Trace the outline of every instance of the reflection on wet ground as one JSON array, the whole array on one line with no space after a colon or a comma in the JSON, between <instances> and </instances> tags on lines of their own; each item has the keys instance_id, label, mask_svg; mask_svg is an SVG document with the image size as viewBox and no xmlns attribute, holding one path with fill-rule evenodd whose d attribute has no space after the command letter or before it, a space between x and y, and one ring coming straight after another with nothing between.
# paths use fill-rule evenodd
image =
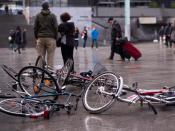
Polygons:
<instances>
[{"instance_id":1,"label":"reflection on wet ground","mask_svg":"<svg viewBox=\"0 0 175 131\"><path fill-rule=\"evenodd\" d=\"M41 118L37 119L33 119L16 117L7 115L3 113L0 113L0 130L5 131L13 130L26 131L93 131L158 131L174 131L175 116L175 112L174 107L167 107L159 105L155 106L158 110L158 115L154 115L153 113L147 106L141 107L138 105L134 105L128 106L127 104L118 102L116 101L112 108L106 112L102 114L97 115L93 115L86 112L80 100L78 111L74 112L70 115L67 115L66 112L62 111L54 113L54 114L50 120L45 120ZM74 52L75 64L75 70L78 72L92 70L95 64L95 63L99 62L106 66L108 70L115 72L121 75L124 79L124 83L130 85L134 82L138 82L139 88L144 88L148 89L155 88L159 88L163 86L175 86L174 76L175 78L175 48L165 48L164 46L157 43L144 43L136 45L141 51L143 56L137 61L132 60L130 61L120 61L119 55L115 55L114 60L111 61L107 59L109 55L110 51L110 47L102 47L97 50L89 48L84 49L80 48ZM29 64L29 63L33 64L37 56L35 49L27 49L20 54L14 53L7 49L0 49L0 64L5 64L14 68L17 72L23 67ZM6 86L10 79L1 69L0 74L1 84L0 89L4 92L10 92L10 89ZM58 48L56 52L55 61L56 64L62 64L62 61L60 49Z\"/></svg>"}]
</instances>

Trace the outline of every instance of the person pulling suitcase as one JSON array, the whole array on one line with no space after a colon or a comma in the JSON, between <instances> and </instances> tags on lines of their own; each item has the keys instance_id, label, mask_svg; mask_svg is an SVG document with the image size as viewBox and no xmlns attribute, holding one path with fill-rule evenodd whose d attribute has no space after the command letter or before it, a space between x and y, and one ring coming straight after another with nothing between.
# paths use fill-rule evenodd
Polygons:
<instances>
[{"instance_id":1,"label":"person pulling suitcase","mask_svg":"<svg viewBox=\"0 0 175 131\"><path fill-rule=\"evenodd\" d=\"M111 51L110 55L109 60L113 60L114 54L114 53L118 53L121 57L121 58L124 62L125 58L123 52L122 45L116 41L118 41L118 39L122 38L122 32L120 24L115 20L114 21L113 17L110 17L108 20L108 22L111 26L112 27L111 30Z\"/></svg>"}]
</instances>

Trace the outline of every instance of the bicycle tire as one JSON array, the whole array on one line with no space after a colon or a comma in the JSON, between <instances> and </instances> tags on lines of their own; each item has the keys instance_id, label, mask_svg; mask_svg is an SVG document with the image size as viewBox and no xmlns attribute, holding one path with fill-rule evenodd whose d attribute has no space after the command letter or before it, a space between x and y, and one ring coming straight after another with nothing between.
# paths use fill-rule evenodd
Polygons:
<instances>
[{"instance_id":1,"label":"bicycle tire","mask_svg":"<svg viewBox=\"0 0 175 131\"><path fill-rule=\"evenodd\" d=\"M5 73L6 72L13 80L17 81L17 75L18 73L13 69L5 65L3 65L1 66Z\"/></svg>"},{"instance_id":2,"label":"bicycle tire","mask_svg":"<svg viewBox=\"0 0 175 131\"><path fill-rule=\"evenodd\" d=\"M50 73L43 69L39 67L33 66L27 66L23 68L19 71L18 77L19 85L23 92L24 91L27 95L32 96L34 96L40 98L45 97L43 98L47 97L55 99L57 98L56 94L61 91L58 85L56 80L55 79Z\"/></svg>"},{"instance_id":3,"label":"bicycle tire","mask_svg":"<svg viewBox=\"0 0 175 131\"><path fill-rule=\"evenodd\" d=\"M173 86L168 89L170 90L168 91L175 92L175 86Z\"/></svg>"},{"instance_id":4,"label":"bicycle tire","mask_svg":"<svg viewBox=\"0 0 175 131\"><path fill-rule=\"evenodd\" d=\"M57 71L57 74L58 80L57 80L60 86L63 87L61 86L65 85L66 81L67 81L69 76L70 76L70 73L73 67L73 61L70 59L69 58L61 69Z\"/></svg>"},{"instance_id":5,"label":"bicycle tire","mask_svg":"<svg viewBox=\"0 0 175 131\"><path fill-rule=\"evenodd\" d=\"M44 69L46 65L46 63L42 56L39 55L36 60L35 63L34 67L35 66L36 66Z\"/></svg>"},{"instance_id":6,"label":"bicycle tire","mask_svg":"<svg viewBox=\"0 0 175 131\"><path fill-rule=\"evenodd\" d=\"M0 93L0 98L6 98L4 99L12 98L16 98L16 96L9 93Z\"/></svg>"},{"instance_id":7,"label":"bicycle tire","mask_svg":"<svg viewBox=\"0 0 175 131\"><path fill-rule=\"evenodd\" d=\"M0 111L5 113L9 115L25 117L36 118L40 116L43 116L46 111L49 111L50 108L46 105L45 105L39 101L37 100L30 99L18 98L11 98L13 99L9 99L1 100L0 103Z\"/></svg>"},{"instance_id":8,"label":"bicycle tire","mask_svg":"<svg viewBox=\"0 0 175 131\"><path fill-rule=\"evenodd\" d=\"M115 100L115 97L119 95L120 90L121 90L119 85L120 83L119 79L117 75L111 72L104 72L104 73L97 75L90 83L85 91L83 98L83 104L86 110L90 113L97 114L97 113L101 113L105 111L111 107ZM101 92L103 91L107 92L105 93ZM112 95L109 95L110 94ZM97 107L94 107L95 106Z\"/></svg>"}]
</instances>

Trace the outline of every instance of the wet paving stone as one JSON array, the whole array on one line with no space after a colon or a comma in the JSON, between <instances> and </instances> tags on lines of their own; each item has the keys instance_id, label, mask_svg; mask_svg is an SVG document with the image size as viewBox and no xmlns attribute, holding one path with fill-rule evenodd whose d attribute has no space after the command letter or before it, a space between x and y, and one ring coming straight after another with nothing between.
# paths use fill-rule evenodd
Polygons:
<instances>
[{"instance_id":1,"label":"wet paving stone","mask_svg":"<svg viewBox=\"0 0 175 131\"><path fill-rule=\"evenodd\" d=\"M78 110L74 112L69 115L64 111L56 112L48 121L42 118L36 119L24 118L13 116L8 115L0 112L0 130L5 131L13 130L14 131L174 131L175 129L174 122L175 124L175 107L166 107L161 105L157 105L156 108L158 111L158 115L154 115L154 114L146 105L141 108L139 104L127 106L128 104L116 101L112 107L107 111L101 114L96 115L94 114L89 114L84 108L81 101L79 103ZM89 47L85 49L81 48L74 52L75 68L77 72L92 70L95 64L95 63L99 62L105 66L108 70L120 74L124 79L124 83L131 86L133 82L138 82L138 87L145 89L151 89L153 88L158 89L164 86L175 86L175 48L167 48L163 45L158 43L144 43L135 45L142 53L142 57L137 61L133 59L124 61L120 61L119 55L115 54L114 60L108 60L110 52L110 47L100 47L98 50L89 48ZM36 49L32 48L28 48L20 54L13 52L6 48L0 48L0 65L4 64L13 68L18 72L21 68L30 64L33 65L37 57ZM7 74L0 68L0 91L7 93L8 92L12 92L10 88L6 86L11 80ZM61 54L60 48L57 48L55 56L55 65L63 64Z\"/></svg>"}]
</instances>

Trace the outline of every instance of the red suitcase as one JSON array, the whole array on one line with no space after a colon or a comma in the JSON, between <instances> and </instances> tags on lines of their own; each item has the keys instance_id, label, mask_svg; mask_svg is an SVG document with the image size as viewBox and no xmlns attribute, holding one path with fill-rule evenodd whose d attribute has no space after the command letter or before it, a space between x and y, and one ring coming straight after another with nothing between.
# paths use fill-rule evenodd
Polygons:
<instances>
[{"instance_id":1,"label":"red suitcase","mask_svg":"<svg viewBox=\"0 0 175 131\"><path fill-rule=\"evenodd\" d=\"M123 45L123 52L125 52L131 56L136 60L138 60L142 55L140 51L135 47L134 46L133 44L128 41L128 42Z\"/></svg>"}]
</instances>

